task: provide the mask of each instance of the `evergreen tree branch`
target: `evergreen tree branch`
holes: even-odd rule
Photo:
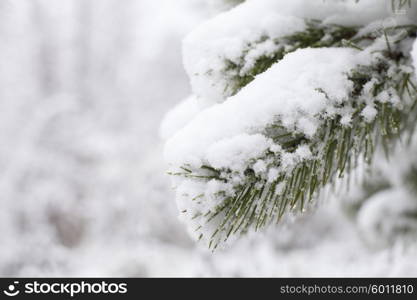
[[[233,194],[223,191],[218,192],[216,196],[220,203],[203,216],[197,215],[191,218],[201,218],[207,223],[215,221],[218,225],[208,238],[210,248],[214,249],[232,235],[245,232],[251,228],[257,230],[270,224],[278,222],[289,212],[303,211],[319,194],[322,189],[339,178],[349,179],[349,175],[358,165],[361,160],[371,164],[375,151],[381,147],[388,157],[394,146],[414,130],[417,113],[417,84],[413,77],[409,53],[402,52],[401,44],[408,40],[415,40],[417,27],[413,25],[390,28],[390,36],[400,31],[403,35],[392,43],[384,30],[379,36],[357,36],[357,29],[325,25],[314,21],[306,32],[298,33],[285,38],[285,42],[288,46],[285,51],[277,52],[273,59],[262,61],[254,65],[253,74],[260,72],[284,56],[289,50],[294,51],[299,48],[309,47],[350,46],[360,51],[385,36],[386,48],[374,54],[374,59],[368,64],[358,66],[349,72],[348,77],[353,86],[349,99],[334,107],[335,115],[317,115],[321,125],[314,137],[308,137],[296,131],[290,132],[281,123],[279,119],[264,130],[263,134],[273,140],[280,148],[276,151],[267,151],[261,159],[266,163],[268,168],[277,170],[276,179],[271,182],[266,178],[258,176],[254,169],[255,161],[241,174],[244,178],[243,183],[233,184],[233,171],[226,169],[217,169],[209,165],[196,170],[189,166],[182,166],[182,171],[170,174],[202,182],[215,181],[231,184],[233,188]],[[289,168],[282,168],[283,156],[296,154],[300,151],[308,151],[312,154],[305,157],[298,155],[298,161]],[[238,83],[236,90],[247,84],[254,76],[235,78]],[[351,121],[341,120],[346,111],[350,111]],[[192,200],[201,202],[205,195],[199,195]],[[375,115],[369,118],[369,110],[373,111]],[[326,95],[326,91],[319,88],[318,91]],[[204,224],[194,229],[198,232]]]

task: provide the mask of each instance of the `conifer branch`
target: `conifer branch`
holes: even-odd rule
[[[217,169],[209,165],[196,169],[186,165],[180,171],[170,174],[202,182],[216,181],[233,185],[233,194],[223,190],[216,194],[220,204],[205,214],[191,217],[203,219],[206,224],[216,220],[217,225],[214,232],[204,238],[209,240],[209,248],[214,249],[232,235],[245,232],[250,229],[257,230],[270,224],[278,222],[289,212],[303,211],[319,194],[322,189],[339,178],[349,179],[352,170],[356,168],[361,160],[371,164],[376,149],[382,149],[388,156],[397,143],[414,130],[417,113],[417,84],[414,79],[409,53],[402,52],[401,44],[405,41],[416,39],[416,25],[392,27],[389,33],[403,32],[402,36],[393,42],[386,38],[386,47],[373,55],[373,59],[369,64],[357,66],[347,74],[352,86],[349,99],[334,107],[335,113],[331,115],[323,114],[316,116],[320,123],[319,129],[313,137],[308,137],[297,131],[289,132],[281,123],[279,119],[266,127],[262,133],[277,145],[277,151],[268,150],[260,159],[265,162],[267,168],[277,170],[276,178],[272,181],[257,174],[254,169],[255,160],[240,176],[244,176],[243,183],[233,184],[233,178],[236,174],[227,169]],[[300,32],[279,40],[283,45],[273,58],[259,60],[251,72],[241,77],[235,77],[235,92],[252,80],[253,76],[284,57],[286,53],[307,47],[352,47],[360,51],[367,48],[373,41],[387,36],[387,31],[381,32],[379,36],[357,36],[357,29],[331,25],[323,25],[317,21],[312,21],[306,32]],[[290,167],[282,168],[284,155],[294,155],[301,151],[308,151],[312,154],[304,157],[297,154],[297,161]],[[342,120],[342,112],[350,112],[350,121]],[[198,195],[193,201],[201,201],[206,195]],[[319,88],[316,90],[327,96],[325,90]],[[230,67],[239,70],[239,64]],[[198,232],[204,224],[194,229]]]

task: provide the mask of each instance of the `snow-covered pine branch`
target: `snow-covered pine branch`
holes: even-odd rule
[[[417,114],[417,86],[415,74],[416,48],[415,44],[417,27],[417,3],[410,2],[410,6],[416,9],[406,14],[397,16],[388,27],[384,20],[392,15],[384,5],[376,5],[376,1],[295,1],[257,0],[247,2],[197,28],[184,42],[184,63],[191,80],[194,95],[172,112],[163,127],[170,128],[165,153],[176,190],[176,198],[182,217],[195,237],[206,242],[212,249],[236,234],[263,227],[279,221],[289,212],[302,212],[316,198],[324,187],[334,185],[337,178],[347,176],[362,161],[371,163],[375,151],[381,148],[388,154],[401,137],[412,136]],[[185,121],[175,120],[180,115]]]

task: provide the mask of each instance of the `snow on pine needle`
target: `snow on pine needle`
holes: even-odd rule
[[[270,16],[271,9],[260,8],[255,14],[267,13],[271,21],[256,24],[248,20],[249,31],[241,28],[242,35],[234,35],[237,40],[230,41],[230,34],[238,29],[227,24],[224,34],[227,38],[219,39],[220,32],[211,33],[217,38],[207,38],[217,19],[220,25],[229,17],[246,20],[254,2],[250,1],[237,8],[202,26],[185,41],[185,65],[190,75],[195,98],[213,103],[199,110],[166,142],[165,155],[173,179],[180,215],[192,235],[212,249],[248,230],[256,230],[280,221],[287,215],[302,212],[312,204],[324,187],[334,184],[337,178],[347,177],[362,161],[371,164],[374,153],[380,148],[388,155],[399,140],[414,128],[414,118],[417,114],[417,85],[414,74],[412,51],[417,29],[415,20],[401,19],[396,26],[375,30],[376,23],[369,21],[370,25],[333,25],[322,21],[275,15]],[[204,44],[188,44],[201,33]],[[274,34],[265,34],[267,28],[274,28]],[[237,47],[219,47],[230,42]],[[275,31],[274,23],[280,25],[281,29]],[[179,115],[185,115],[183,106]]]

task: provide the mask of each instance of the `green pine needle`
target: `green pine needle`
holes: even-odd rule
[[[361,161],[371,164],[376,150],[381,148],[388,157],[397,143],[414,130],[417,116],[417,85],[410,73],[400,66],[411,66],[411,59],[408,53],[401,52],[400,42],[416,39],[416,25],[393,27],[389,31],[406,30],[406,34],[394,43],[389,42],[386,31],[379,33],[386,37],[386,48],[370,65],[361,65],[350,71],[348,77],[353,85],[349,101],[343,103],[336,109],[352,111],[350,125],[342,124],[341,114],[317,116],[323,121],[315,136],[309,138],[297,132],[290,132],[281,125],[279,120],[265,128],[263,134],[281,146],[284,153],[293,153],[301,146],[308,147],[312,154],[311,158],[301,160],[290,170],[282,171],[273,182],[257,176],[251,166],[244,171],[244,184],[235,185],[232,197],[221,191],[217,196],[223,201],[204,216],[207,223],[217,220],[218,225],[209,238],[209,248],[215,249],[232,235],[246,232],[250,229],[258,230],[272,223],[277,223],[290,212],[303,212],[319,195],[323,188],[332,184],[338,178],[344,178],[348,180],[351,173]],[[373,42],[378,36],[357,36],[357,29],[333,25],[324,25],[317,21],[312,21],[306,31],[297,33],[279,41],[289,44],[291,51],[307,47],[352,47],[360,51]],[[214,168],[208,165],[199,169],[183,166],[181,171],[172,175],[203,181],[216,180],[229,183],[233,175],[231,170]],[[288,52],[283,50],[276,53],[273,57],[260,59],[250,74],[235,78],[235,92],[252,80],[254,75],[261,72],[280,59]],[[365,120],[362,113],[367,105],[362,96],[365,86],[371,85],[371,95],[377,114],[373,120]],[[273,162],[269,166],[280,166],[282,157],[280,153],[267,152],[262,159],[267,162]],[[392,97],[398,97],[401,101],[400,105],[379,101],[378,94],[388,90]],[[396,66],[396,76],[392,76],[390,66]],[[330,33],[332,38],[322,38]],[[324,90],[318,89],[319,92],[326,94]],[[205,195],[196,197],[196,201]]]

